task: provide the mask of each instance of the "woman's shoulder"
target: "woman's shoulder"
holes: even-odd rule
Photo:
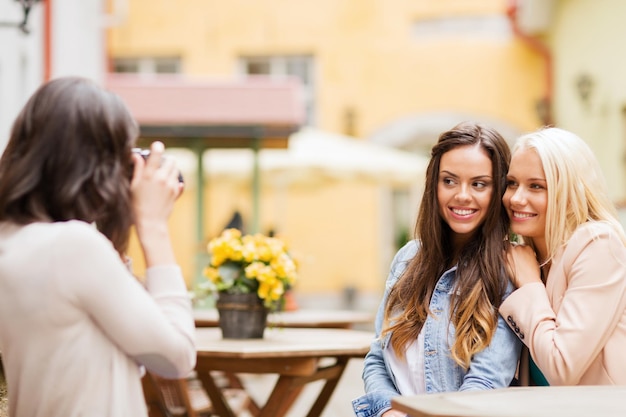
[[[88,251],[99,247],[111,245],[106,237],[99,232],[95,226],[83,221],[75,220],[45,223],[44,222],[34,223],[24,227],[21,231],[28,240],[43,242],[50,241],[61,251],[65,248],[75,250]]]
[[[577,256],[577,254],[587,250],[603,252],[612,247],[611,253],[615,253],[616,249],[626,254],[626,247],[620,235],[610,223],[602,221],[588,221],[578,227],[574,232],[568,241],[564,249],[565,255]]]
[[[391,264],[390,273],[387,280],[389,284],[393,284],[405,270],[411,260],[416,254],[419,249],[419,242],[415,240],[412,240],[408,242],[396,252]]]
[[[60,238],[96,239],[100,234],[95,226],[80,220],[67,220],[69,221],[64,221],[48,223],[38,223],[40,228],[50,234],[53,234]]]
[[[89,263],[93,255],[108,251],[112,251],[113,247],[110,241],[93,226],[82,221],[72,220],[59,222],[37,222],[24,225],[20,225],[13,223],[0,223],[0,250],[3,259],[19,257],[27,257],[44,262],[44,258],[55,258],[62,263],[69,259],[75,262],[79,259]]]
[[[69,221],[51,222],[36,222],[25,225],[21,225],[10,222],[4,222],[0,223],[0,232],[4,235],[20,239],[32,240],[32,243],[43,242],[50,240],[58,241],[67,238],[73,239],[78,238],[95,238],[95,236],[100,235],[96,228],[82,221],[74,220]]]
[[[612,224],[604,221],[587,221],[578,227],[574,232],[568,242],[577,242],[575,241],[587,242],[592,240],[596,240],[600,238],[610,238],[619,241],[622,240]]]
[[[419,250],[420,244],[418,240],[411,240],[398,250],[395,256],[394,261],[396,262],[407,261],[411,259],[416,255],[418,250]]]

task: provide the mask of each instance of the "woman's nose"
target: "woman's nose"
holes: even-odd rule
[[[460,201],[467,201],[471,199],[471,196],[469,191],[469,187],[464,185],[461,185],[459,190],[457,194],[456,195],[456,199]]]
[[[510,202],[513,204],[522,205],[525,201],[525,193],[522,188],[523,187],[518,187],[512,194],[510,198]]]

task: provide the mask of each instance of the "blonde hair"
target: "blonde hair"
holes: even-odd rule
[[[609,198],[605,180],[598,162],[589,146],[579,137],[573,133],[559,128],[550,127],[541,129],[518,138],[513,147],[512,154],[521,149],[533,149],[541,160],[547,184],[548,201],[547,206],[545,236],[548,258],[542,261],[548,262],[552,259],[559,248],[565,244],[580,225],[589,221],[602,221],[610,224],[622,241],[626,244],[626,235],[622,226],[618,219],[616,208]]]

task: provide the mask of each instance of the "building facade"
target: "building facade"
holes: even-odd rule
[[[163,1],[129,0],[126,21],[108,31],[107,54],[111,71],[140,73],[147,77],[170,73],[195,78],[228,79],[255,76],[299,78],[303,84],[302,98],[306,111],[306,124],[322,130],[425,154],[441,132],[469,118],[496,126],[511,142],[519,133],[536,128],[550,121],[546,108],[549,82],[546,71],[546,57],[533,41],[535,34],[545,29],[538,19],[546,12],[527,2],[514,6],[506,0],[329,0],[307,1],[281,0],[233,1],[198,0]],[[417,182],[410,188],[358,182],[337,182],[314,188],[308,185],[265,183],[261,208],[262,232],[273,230],[287,238],[293,250],[301,254],[302,279],[297,288],[301,293],[350,291],[354,288],[379,295],[392,256],[399,243],[412,235],[421,185]],[[218,234],[235,210],[250,218],[249,187],[207,180],[206,203],[206,240]]]
[[[107,13],[104,1],[98,0],[83,1],[79,0],[0,0],[0,45],[2,49],[0,56],[0,150],[5,146],[13,120],[32,93],[45,81],[58,76],[71,75],[83,76],[101,83],[107,69],[104,42],[106,29],[117,22],[121,14],[119,5],[112,9],[112,13]]]

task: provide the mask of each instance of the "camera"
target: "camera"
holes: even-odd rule
[[[145,160],[147,160],[150,155],[150,150],[148,149],[134,148],[132,150],[133,153],[138,154]],[[184,183],[184,180],[181,172],[179,171],[178,179],[180,183]]]

